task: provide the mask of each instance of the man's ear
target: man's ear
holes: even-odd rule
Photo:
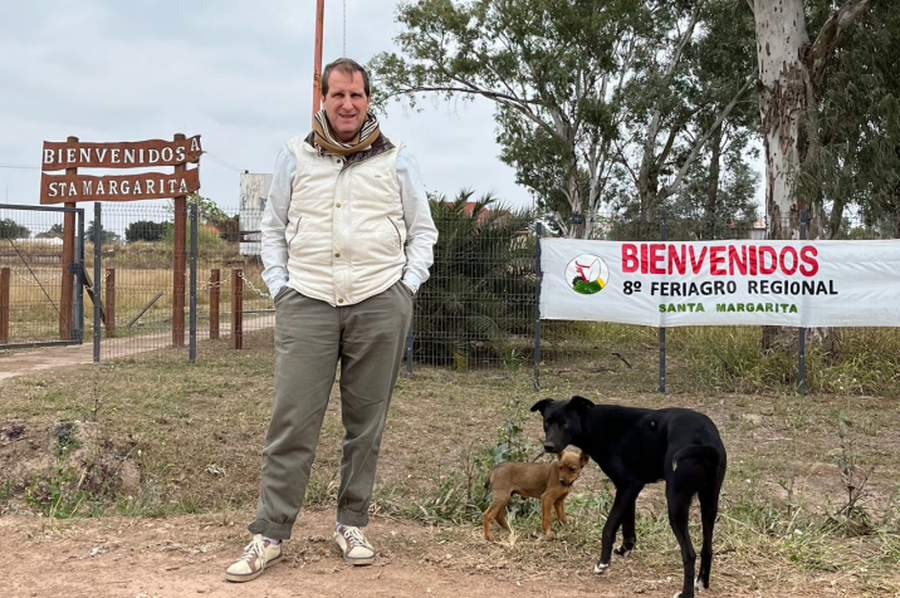
[[[543,415],[544,411],[554,400],[550,398],[545,398],[535,403],[529,410],[533,412],[538,411]]]
[[[569,406],[577,412],[581,413],[586,411],[590,408],[594,407],[594,404],[589,400],[583,397],[575,395],[569,402]]]

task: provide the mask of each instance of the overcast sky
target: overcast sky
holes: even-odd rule
[[[35,0],[26,2],[5,2],[0,19],[0,184],[0,203],[39,204],[41,147],[44,140],[63,141],[72,134],[87,142],[137,141],[157,138],[170,139],[175,132],[201,136],[205,155],[200,164],[201,193],[226,208],[238,209],[240,171],[271,172],[276,154],[287,139],[308,131],[311,117],[315,0],[190,0]],[[471,103],[437,103],[418,114],[393,103],[381,128],[406,143],[418,158],[427,188],[452,197],[463,187],[472,187],[478,195],[492,191],[509,206],[532,206],[529,192],[515,184],[514,171],[499,161],[492,104],[484,100]],[[327,62],[345,53],[363,64],[382,51],[399,51],[392,40],[401,30],[394,20],[395,0],[346,0],[346,42],[344,34],[344,1],[326,0],[323,60]]]

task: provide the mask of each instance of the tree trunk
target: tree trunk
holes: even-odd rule
[[[759,74],[758,89],[766,164],[766,211],[768,218],[768,238],[773,239],[790,239],[799,237],[799,210],[793,185],[801,164],[805,160],[809,141],[806,119],[811,107],[815,107],[814,99],[809,96],[812,89],[809,67],[802,60],[803,54],[809,43],[802,0],[755,0],[755,17]]]
[[[766,209],[769,239],[798,239],[800,230],[800,209],[808,209],[807,238],[817,238],[821,225],[821,209],[799,203],[795,182],[801,166],[807,159],[811,146],[817,146],[814,114],[816,109],[815,90],[810,67],[803,61],[810,43],[806,27],[803,0],[754,0],[754,9],[759,75],[758,87],[766,166]],[[765,350],[789,350],[798,346],[798,329],[784,327],[763,327],[762,345]],[[828,333],[814,333],[816,337],[834,337]],[[826,341],[825,346],[832,346],[834,342]]]
[[[717,224],[718,192],[720,176],[720,165],[723,134],[723,126],[718,126],[712,135],[709,142],[711,151],[707,196],[705,208],[705,218],[707,223],[706,230],[706,239],[711,240],[716,238]]]

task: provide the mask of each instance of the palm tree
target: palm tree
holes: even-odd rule
[[[495,199],[490,193],[475,201],[470,201],[474,191],[463,189],[455,200],[447,202],[443,196],[430,198],[431,210],[439,235],[430,279],[418,296],[414,324],[414,359],[420,362],[466,369],[476,362],[494,360],[510,353],[512,337],[530,337],[533,330],[535,238],[530,232],[536,218],[531,211],[511,211],[499,206],[493,209]]]

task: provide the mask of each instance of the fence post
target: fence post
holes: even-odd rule
[[[116,323],[115,310],[115,268],[108,268],[106,271],[106,278],[105,282],[106,286],[105,299],[105,319],[104,323],[107,337],[111,338],[115,336]]]
[[[803,326],[799,328],[798,357],[798,393],[802,395],[806,394],[805,358],[806,330]],[[807,210],[800,210],[800,240],[806,240],[806,233],[808,213]]]
[[[535,266],[535,297],[534,320],[534,371],[533,384],[536,391],[540,391],[540,371],[541,347],[540,301],[542,277],[541,260],[541,243],[543,230],[543,226],[541,222],[537,222],[535,227],[536,237]]]
[[[84,268],[85,260],[85,209],[77,209],[77,233],[75,258],[78,262],[71,264],[75,275],[75,285],[72,298],[73,308],[72,340],[82,343],[84,338],[84,298],[86,275]]]
[[[189,262],[190,276],[189,305],[189,359],[190,363],[196,363],[197,341],[197,264],[198,242],[198,204],[196,200],[190,205],[190,225],[191,237]]]
[[[218,339],[220,326],[219,320],[220,304],[220,291],[221,287],[220,272],[219,268],[210,270],[209,291],[209,300],[210,322],[209,338],[213,340]]]
[[[8,267],[3,267],[0,271],[0,344],[7,344],[9,341],[9,317],[10,299],[11,269]]]
[[[74,265],[75,259],[75,234],[76,214],[74,209],[77,205],[73,202],[65,202],[64,207],[69,209],[64,214],[62,260],[62,275],[60,289],[59,324],[59,335],[62,340],[73,340],[73,300],[75,291],[73,273],[71,269]],[[78,144],[79,138],[75,136],[68,136],[66,144]],[[77,167],[65,169],[66,175],[77,175],[78,171]],[[76,292],[81,293],[84,291],[79,287]]]
[[[407,376],[411,378],[413,375],[413,370],[412,359],[413,353],[414,327],[415,303],[414,303],[412,312],[410,318],[406,340],[406,366]]]
[[[666,328],[660,325],[659,332],[659,391],[662,395],[666,393]],[[666,218],[666,212],[664,208],[660,208],[660,240],[665,243],[667,239]]]
[[[187,212],[186,196],[173,197],[174,211],[174,237],[172,323],[173,347],[180,348],[184,346],[185,269],[186,253],[185,244]],[[183,164],[174,166],[174,173],[177,175],[185,172],[187,167]],[[184,133],[174,134],[174,139],[176,143],[185,139]]]
[[[242,269],[232,269],[231,286],[232,286],[231,307],[231,347],[234,349],[242,349],[242,304],[243,286]]]
[[[98,363],[100,360],[101,322],[100,279],[102,252],[102,239],[101,208],[102,204],[99,201],[94,203],[94,226],[93,233],[94,255],[93,302],[93,362]]]

